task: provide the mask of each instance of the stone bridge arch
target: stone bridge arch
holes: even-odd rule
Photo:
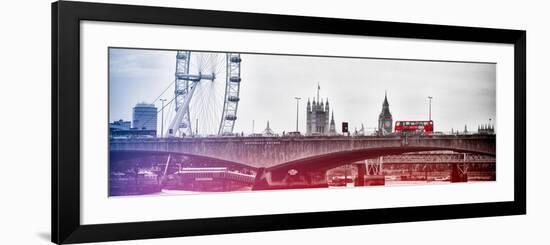
[[[257,170],[256,167],[251,166],[241,163],[218,158],[187,153],[176,152],[164,151],[155,151],[133,150],[110,150],[109,155],[110,161],[117,161],[124,160],[141,158],[151,156],[168,156],[169,154],[173,156],[183,156],[191,158],[196,161],[203,162],[211,163],[215,163],[215,166],[231,166],[250,169]]]
[[[270,167],[265,169],[269,171],[278,171],[288,169],[297,169],[326,170],[354,162],[367,159],[390,155],[397,155],[407,153],[429,151],[451,151],[461,153],[470,153],[495,156],[495,153],[477,150],[443,147],[384,147],[380,148],[371,148],[347,151],[336,152],[299,159],[298,159]]]

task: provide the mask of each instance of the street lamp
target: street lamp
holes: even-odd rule
[[[297,108],[296,124],[296,132],[298,132],[298,127],[299,123],[298,125],[299,113],[299,100],[302,98],[296,97],[295,96]]]
[[[196,131],[195,129],[195,135],[198,136],[198,125],[199,127],[198,120],[200,119],[196,118],[196,122],[195,127]]]
[[[429,102],[429,121],[431,121],[431,105],[433,97],[432,96],[428,96]]]
[[[161,138],[162,138],[164,131],[163,127],[164,121],[164,101],[165,103],[166,99],[160,99],[161,103],[162,101],[161,112],[161,134],[160,132]]]

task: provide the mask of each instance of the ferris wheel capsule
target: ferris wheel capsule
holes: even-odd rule
[[[241,82],[241,78],[236,76],[232,76],[230,79],[231,82],[233,82],[237,83]]]
[[[238,56],[233,56],[235,57],[231,57],[230,60],[231,62],[236,63],[240,63],[242,61],[240,57]]]
[[[236,115],[226,115],[225,119],[232,121],[235,121],[237,119]]]
[[[237,96],[228,96],[227,100],[233,102],[237,102],[241,99]]]
[[[187,57],[185,52],[179,52],[178,50],[177,57],[176,55],[177,59],[186,59],[186,57]]]

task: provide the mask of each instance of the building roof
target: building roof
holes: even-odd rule
[[[142,102],[138,103],[134,106],[137,107],[149,107],[154,108],[155,106],[154,104],[144,103],[146,102]]]

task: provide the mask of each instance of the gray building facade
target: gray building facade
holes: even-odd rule
[[[131,121],[125,121],[121,119],[117,121],[113,121],[113,122],[109,124],[109,127],[111,131],[114,130],[130,130],[131,126]]]
[[[157,131],[157,108],[152,104],[143,103],[139,103],[133,108],[132,121],[132,128],[140,130],[152,130]]]
[[[314,97],[311,104],[309,97],[308,99],[306,111],[306,135],[327,135],[329,132],[329,113],[330,111],[328,99],[327,99],[326,103],[319,99],[319,88],[318,86],[317,97],[317,102]]]

